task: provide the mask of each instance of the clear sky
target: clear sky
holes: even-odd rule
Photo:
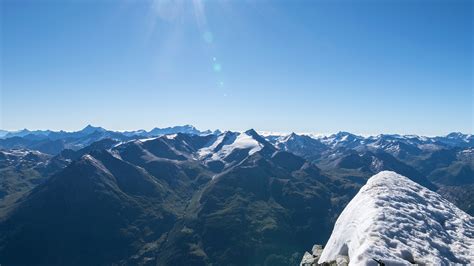
[[[318,1],[182,0],[129,1],[125,0],[1,0],[1,113],[0,128],[11,130],[24,128],[77,130],[89,123],[115,130],[145,129],[191,123],[199,128],[242,130],[250,128],[268,131],[333,133],[341,130],[362,134],[393,133],[435,135],[456,131],[472,133],[474,125],[473,70],[473,1],[447,0]]]

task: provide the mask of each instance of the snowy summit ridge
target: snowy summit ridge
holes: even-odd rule
[[[346,207],[337,220],[331,236],[319,259],[319,263],[334,261],[340,256],[349,256],[350,265],[377,265],[373,259],[381,260],[386,265],[404,265],[413,263],[434,265],[459,264],[474,264],[474,218],[467,214],[439,195],[394,172],[388,171],[383,171],[370,178]]]

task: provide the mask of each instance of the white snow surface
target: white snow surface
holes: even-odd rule
[[[42,153],[38,151],[23,149],[13,149],[9,150],[0,150],[0,152],[8,156],[8,155],[11,156],[23,157],[29,154],[30,153],[38,155],[42,155]]]
[[[142,142],[142,143],[153,140],[160,138],[162,136],[157,136],[159,137],[155,137],[143,138],[137,140],[138,142]]]
[[[245,133],[236,133],[238,134],[233,142],[223,145],[219,150],[215,151],[215,150],[224,140],[225,133],[222,133],[216,140],[213,144],[207,147],[203,148],[198,151],[198,154],[201,158],[210,156],[209,160],[222,160],[230,154],[236,149],[250,149],[248,154],[251,155],[257,152],[263,148],[263,145],[251,136]]]
[[[163,136],[168,139],[175,139],[176,138],[178,134],[170,134]]]
[[[391,171],[383,171],[370,178],[346,207],[336,221],[334,229],[320,258],[319,263],[334,261],[338,255],[348,255],[350,259],[350,265],[378,265],[373,259],[381,260],[386,265],[406,265],[412,262],[431,265],[464,264],[474,264],[474,218],[462,211],[438,194],[427,189],[403,176]]]

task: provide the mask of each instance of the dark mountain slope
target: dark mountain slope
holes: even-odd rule
[[[4,233],[0,240],[0,257],[5,264],[90,265],[99,265],[133,261],[133,256],[149,244],[154,246],[162,234],[171,228],[183,207],[167,187],[145,171],[116,158],[106,151],[92,155],[86,155],[32,191],[25,200],[0,223],[0,231]]]
[[[337,156],[329,156],[325,159],[320,161],[318,164],[324,169],[341,176],[350,175],[360,176],[366,179],[379,172],[385,170],[394,171],[408,177],[412,180],[432,190],[436,190],[438,188],[418,171],[413,167],[402,162],[386,152],[381,151],[373,152],[369,151],[359,152],[352,150],[340,152]],[[352,171],[347,171],[346,169],[350,169]]]
[[[74,160],[78,159],[84,155],[94,151],[104,150],[112,148],[115,145],[119,143],[119,141],[112,139],[107,138],[92,143],[89,145],[81,149],[77,150],[66,149],[64,150],[59,154],[57,159],[69,159]]]
[[[0,149],[30,149],[53,155],[57,154],[65,148],[65,140],[51,140],[45,137],[31,138],[27,137],[30,135],[23,137],[18,137],[18,136],[5,139],[0,139]]]
[[[472,184],[474,184],[474,161],[470,164],[459,162],[451,164],[447,167],[437,169],[432,172],[429,176],[430,180],[437,183],[450,186],[462,186]]]
[[[44,182],[53,174],[65,167],[64,163],[51,163],[51,156],[37,151],[23,150],[12,150],[4,151],[0,150],[0,214],[9,208],[13,208],[19,198],[38,185]]]
[[[166,265],[201,264],[212,262],[218,265],[261,265],[277,261],[283,265],[290,265],[297,262],[291,259],[293,254],[298,252],[299,248],[310,245],[306,238],[310,236],[323,240],[330,235],[330,221],[331,191],[322,183],[327,183],[329,179],[319,174],[319,170],[313,166],[299,163],[302,159],[295,159],[290,171],[286,162],[281,165],[280,156],[268,157],[260,152],[254,154],[235,167],[217,176],[193,199],[186,216],[170,233],[167,243],[158,256],[159,261]],[[300,255],[295,254],[295,259]]]

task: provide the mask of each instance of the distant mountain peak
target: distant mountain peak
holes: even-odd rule
[[[86,133],[92,133],[96,131],[102,132],[107,130],[105,130],[105,129],[101,127],[97,127],[93,126],[90,124],[89,124],[81,130],[81,132]]]
[[[452,139],[463,139],[469,137],[469,136],[470,135],[459,132],[451,132],[453,133],[449,133],[446,137]]]
[[[338,132],[334,135],[339,136],[346,136],[348,135],[355,136],[355,135],[349,132],[345,131],[340,131]]]
[[[148,134],[149,135],[163,135],[181,133],[197,135],[208,134],[213,133],[209,130],[205,131],[201,131],[192,125],[186,124],[186,125],[161,128],[156,127],[151,130]]]
[[[293,138],[295,138],[299,136],[300,135],[298,135],[294,132],[293,132],[288,135],[288,139]]]
[[[257,135],[260,135],[253,129],[248,129],[248,130],[244,132],[248,135],[254,136]]]
[[[253,129],[250,129],[244,132],[244,133],[249,136],[250,136],[254,139],[261,144],[265,146],[269,146],[273,147],[274,146],[270,143],[263,137],[259,134]]]

